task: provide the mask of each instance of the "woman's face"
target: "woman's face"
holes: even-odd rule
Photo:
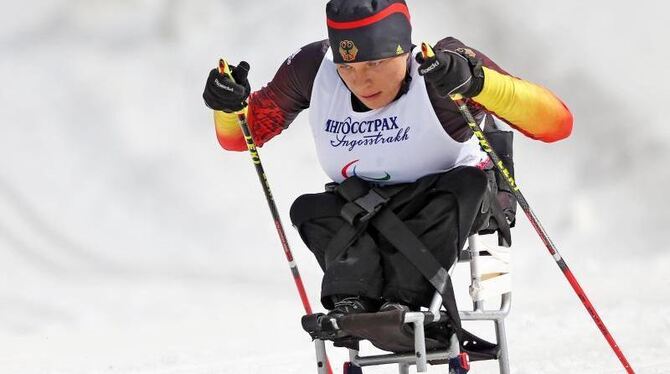
[[[377,109],[385,106],[393,101],[397,95],[401,87],[407,71],[408,54],[404,54],[393,57],[379,60],[351,63],[347,63],[337,64],[337,71],[351,92],[365,105],[371,109]]]

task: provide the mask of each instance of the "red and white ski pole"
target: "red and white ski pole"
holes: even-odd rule
[[[290,249],[280,217],[270,189],[269,183],[265,174],[258,151],[252,136],[244,112],[238,112],[238,120],[259,179],[261,184],[278,234],[296,286],[306,314],[312,314],[312,310],[297,266]],[[218,66],[219,73],[227,76],[231,79],[233,79],[229,66],[224,59],[220,59]],[[325,363],[318,364],[325,365],[328,374],[333,374],[332,369],[327,358]],[[324,349],[323,342],[315,342],[317,350]]]
[[[538,218],[532,210],[524,196],[521,192],[510,172],[492,148],[485,135],[477,123],[469,110],[465,101],[458,96],[452,96],[452,100],[456,103],[467,123],[478,139],[481,147],[491,159],[498,170],[504,177],[530,222],[563,273],[566,278],[614,352],[628,374],[634,374],[634,371],[616,342],[599,316],[593,305],[580,285],[556,247],[541,224]],[[428,43],[422,43],[421,50],[424,58],[434,57],[434,52]]]

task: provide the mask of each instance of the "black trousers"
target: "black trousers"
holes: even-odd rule
[[[327,252],[328,245],[337,232],[347,223],[339,214],[346,201],[332,191],[300,196],[291,206],[291,219],[306,245],[314,254],[324,272],[321,300],[325,308],[332,309],[332,296],[357,295],[381,301],[396,301],[411,305],[428,306],[435,290],[418,270],[378,232],[371,225],[347,248]],[[394,212],[434,255],[447,270],[454,264],[477,216],[481,214],[482,201],[487,189],[487,179],[485,173],[473,167],[463,167],[441,174],[431,187],[416,193],[412,190],[419,186],[420,181],[405,186],[412,199],[393,208]]]

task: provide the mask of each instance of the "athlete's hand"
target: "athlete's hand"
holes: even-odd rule
[[[250,67],[246,61],[242,61],[236,66],[230,66],[232,78],[219,72],[217,68],[210,71],[203,94],[203,98],[207,106],[211,109],[230,113],[244,109],[247,105],[246,100],[250,93],[251,89],[247,77]]]
[[[417,53],[416,60],[419,64],[419,74],[423,76],[426,82],[434,87],[440,96],[445,97],[459,94],[464,97],[472,97],[478,95],[481,91],[483,87],[484,76],[481,66],[481,61],[472,57],[467,57],[460,53],[455,51],[445,50],[440,50],[433,52],[431,47],[424,43],[423,52]]]

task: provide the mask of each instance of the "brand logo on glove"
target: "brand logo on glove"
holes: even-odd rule
[[[436,61],[424,69],[420,69],[420,74],[423,75],[427,74],[431,72],[440,66],[440,62],[436,60]]]
[[[218,87],[228,91],[231,92],[233,92],[234,91],[232,87],[227,86],[219,82],[218,79],[215,79],[215,83]]]
[[[354,61],[358,52],[358,49],[352,40],[342,40],[339,45],[339,52],[345,62],[349,62]]]

